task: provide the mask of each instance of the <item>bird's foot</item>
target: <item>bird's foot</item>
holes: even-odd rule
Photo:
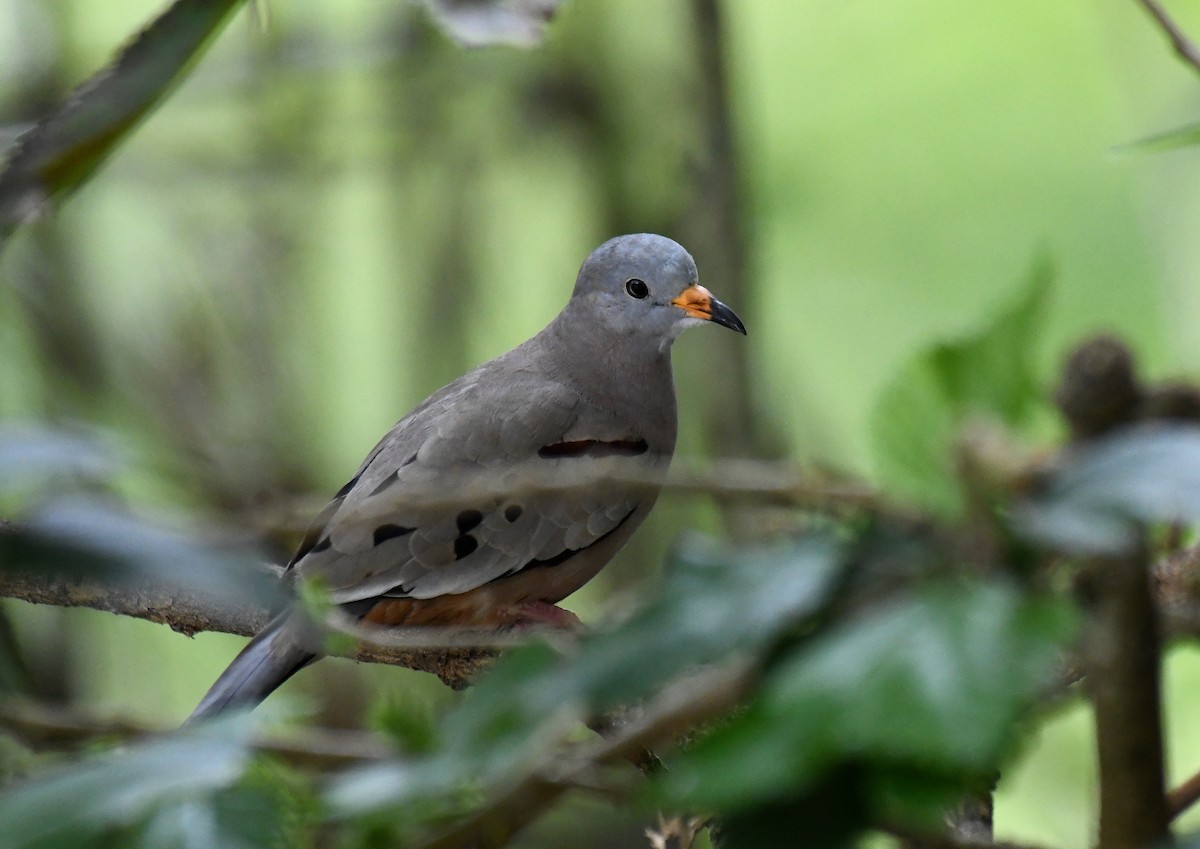
[[[535,626],[544,625],[563,630],[582,630],[584,626],[583,622],[573,612],[544,601],[533,601],[523,603],[516,608],[515,624],[518,629]]]

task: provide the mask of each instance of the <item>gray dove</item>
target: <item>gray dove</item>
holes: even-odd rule
[[[542,331],[521,345],[463,375],[422,402],[388,432],[313,523],[288,566],[289,580],[319,580],[346,614],[375,626],[452,626],[490,629],[543,623],[562,627],[578,620],[556,604],[596,575],[632,535],[653,507],[676,443],[677,412],[670,358],[671,343],[687,328],[711,322],[746,334],[741,320],[699,283],[695,261],[678,243],[657,234],[620,235],[602,244],[584,261],[568,304]],[[281,613],[245,647],[207,693],[188,721],[210,717],[226,710],[255,705],[320,653],[306,617],[294,608]]]

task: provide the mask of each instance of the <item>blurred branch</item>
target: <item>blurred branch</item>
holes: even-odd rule
[[[749,237],[750,219],[745,213],[745,181],[737,146],[731,104],[728,65],[728,48],[721,0],[692,0],[691,6],[696,35],[696,69],[700,76],[699,108],[705,160],[701,164],[699,194],[703,202],[693,204],[693,227],[698,231],[689,235],[705,248],[701,263],[709,280],[718,281],[720,295],[737,309],[746,310],[751,299]],[[710,392],[705,413],[709,441],[721,453],[742,457],[764,453],[764,441],[753,412],[755,377],[749,358],[750,348],[739,339],[723,339],[716,342],[707,356],[720,358],[722,368],[709,373],[710,380],[721,374],[719,391]]]
[[[168,731],[125,719],[109,719],[92,716],[76,711],[25,700],[0,699],[0,727],[12,733],[34,749],[53,749],[92,745],[99,738],[130,740],[155,736]],[[395,752],[376,734],[310,728],[301,735],[282,737],[271,735],[258,737],[251,744],[257,751],[275,756],[294,765],[320,769],[333,769],[394,756]]]
[[[1157,0],[1138,0],[1144,9],[1148,12],[1165,34],[1170,42],[1176,54],[1186,63],[1200,73],[1200,51],[1175,22]]]
[[[1131,555],[1094,558],[1086,564],[1079,578],[1079,593],[1088,618],[1081,655],[1088,688],[1095,710],[1100,781],[1099,849],[1137,849],[1169,840],[1169,818],[1165,790],[1160,681],[1160,635],[1145,548],[1141,546]]]

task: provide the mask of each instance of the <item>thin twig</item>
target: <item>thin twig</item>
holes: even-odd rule
[[[1200,51],[1175,22],[1157,0],[1137,0],[1154,19],[1169,40],[1176,54],[1186,63],[1200,73]]]

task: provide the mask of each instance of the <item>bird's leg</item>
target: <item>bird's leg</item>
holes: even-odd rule
[[[583,622],[573,612],[548,602],[542,601],[531,601],[520,604],[516,609],[515,623],[518,628],[539,625],[548,625],[556,629],[569,630],[579,630],[584,627]]]

